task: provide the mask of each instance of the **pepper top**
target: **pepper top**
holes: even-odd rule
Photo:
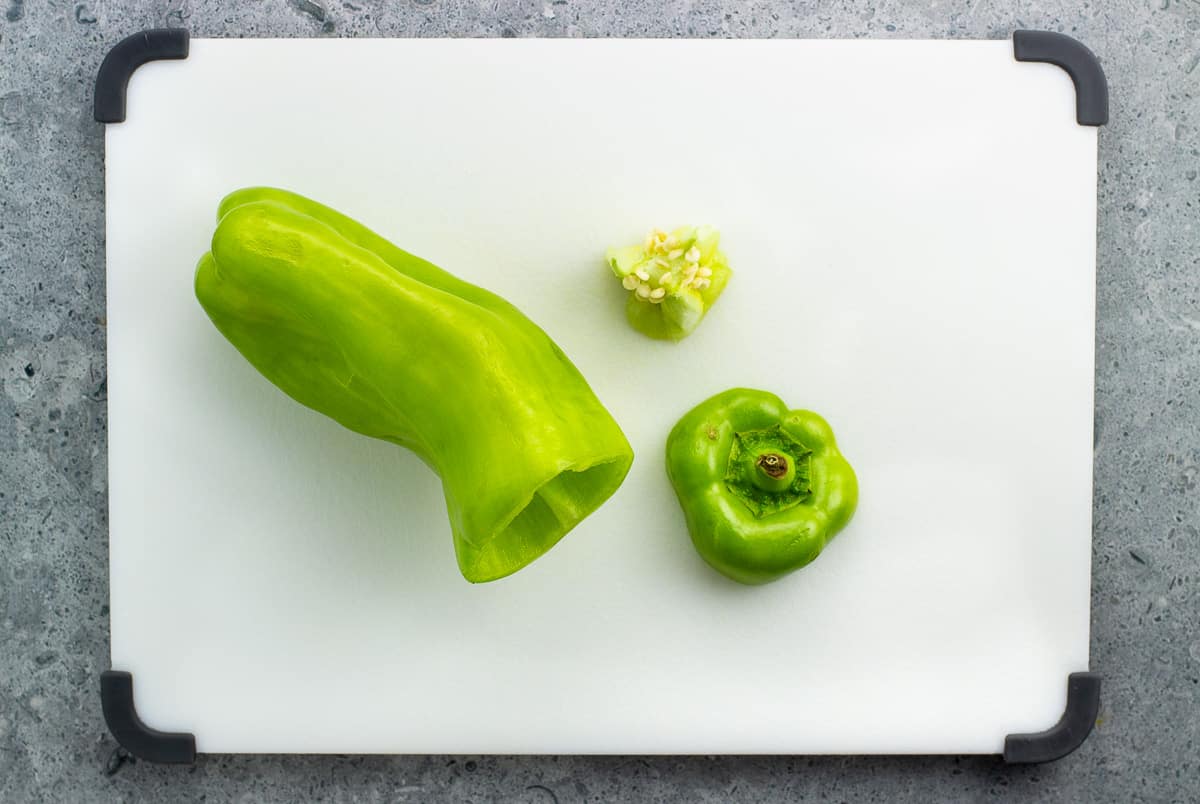
[[[790,410],[775,394],[735,387],[697,405],[680,419],[667,439],[667,472],[683,509],[693,545],[706,562],[730,578],[748,584],[763,584],[777,579],[811,562],[849,521],[857,506],[858,490],[856,474],[838,449],[830,424],[811,410]]]

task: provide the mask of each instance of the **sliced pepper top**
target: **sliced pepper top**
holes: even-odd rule
[[[719,233],[710,226],[685,226],[668,233],[659,229],[652,230],[641,244],[608,250],[606,258],[611,269],[629,293],[626,306],[627,319],[633,327],[649,337],[666,340],[681,340],[693,331],[724,289],[732,273],[725,255],[719,248]]]
[[[857,507],[858,489],[856,474],[838,449],[831,427],[819,414],[805,410],[790,410],[775,394],[737,387],[709,398],[683,416],[667,438],[667,472],[684,512],[693,545],[704,560],[730,578],[749,585],[771,582],[811,562],[849,521]]]

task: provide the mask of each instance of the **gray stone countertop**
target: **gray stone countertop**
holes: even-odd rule
[[[1200,801],[1200,387],[1200,104],[1200,4],[1195,0],[962,0],[879,0],[865,3],[764,0],[594,0],[251,0],[72,0],[0,0],[0,532],[0,801],[516,801],[818,801],[959,802],[1003,797],[1043,801]],[[144,28],[184,25],[196,36],[529,36],[1007,38],[1016,27],[1063,31],[1091,46],[1104,65],[1110,85],[1113,118],[1100,132],[1095,484],[1091,666],[1105,677],[1097,729],[1076,753],[1052,765],[1007,767],[990,757],[422,757],[203,756],[191,769],[133,762],[117,749],[102,720],[96,679],[108,665],[103,127],[91,119],[92,82],[103,53],[123,36]]]

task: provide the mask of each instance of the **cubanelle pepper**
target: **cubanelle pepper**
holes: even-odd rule
[[[832,538],[849,522],[857,506],[858,486],[854,470],[839,451],[830,425],[818,414],[804,410],[790,410],[775,394],[736,387],[707,399],[682,417],[667,438],[666,459],[667,473],[680,501],[694,547],[707,563],[730,578],[746,584],[763,584],[777,579],[812,562]]]
[[[628,441],[578,370],[549,336],[509,302],[406,252],[355,221],[310,199],[277,188],[248,188],[231,193],[220,204],[210,252],[201,257],[195,276],[195,294],[214,325],[253,366],[290,397],[357,432],[411,449],[441,477],[459,569],[469,582],[486,582],[509,575],[537,559],[616,491],[634,458]]]

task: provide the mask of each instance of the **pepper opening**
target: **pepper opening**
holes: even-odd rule
[[[608,499],[621,484],[631,465],[630,457],[616,456],[611,459],[580,470],[570,469],[564,470],[536,489],[529,500],[506,523],[502,523],[487,542],[476,550],[463,543],[459,561],[464,577],[472,583],[481,583],[499,579],[516,572],[546,553],[572,529]]]

